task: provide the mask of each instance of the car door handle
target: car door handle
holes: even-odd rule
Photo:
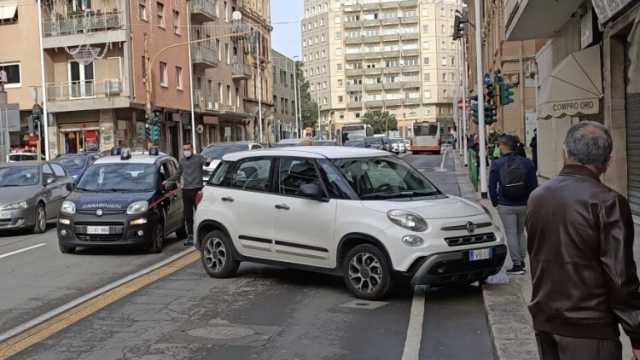
[[[220,199],[224,202],[234,202],[234,199],[230,197],[223,197]]]
[[[275,205],[275,208],[279,210],[290,210],[290,207],[288,205],[284,204],[279,204]]]

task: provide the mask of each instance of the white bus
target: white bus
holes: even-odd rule
[[[413,136],[411,144],[411,149],[412,153],[419,153],[428,152],[440,154],[442,143],[442,135],[441,124],[438,122],[416,122],[413,126]]]
[[[343,145],[350,141],[354,141],[363,140],[367,137],[373,136],[373,130],[370,125],[362,124],[352,124],[350,125],[344,125],[341,129],[337,130],[336,139],[339,139],[340,143],[338,144]]]

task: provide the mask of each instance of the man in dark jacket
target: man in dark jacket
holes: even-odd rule
[[[497,209],[504,227],[510,255],[513,265],[507,272],[516,275],[524,274],[526,253],[524,228],[527,211],[526,205],[530,194],[538,185],[536,173],[533,163],[516,152],[517,138],[511,135],[503,135],[497,140],[503,157],[492,162],[489,181],[489,192],[492,203]]]
[[[543,360],[621,360],[622,354],[618,325],[622,326],[631,339],[636,360],[640,360],[640,284],[633,255],[634,226],[629,205],[625,198],[600,182],[599,177],[606,172],[614,143],[607,128],[596,122],[582,122],[573,126],[567,134],[564,146],[564,167],[559,176],[547,182],[532,194],[529,201],[527,227],[529,238],[528,248],[531,260],[533,287],[530,309],[533,320],[540,353]]]
[[[186,246],[193,246],[194,222],[194,213],[196,206],[195,200],[198,192],[202,190],[203,186],[203,167],[206,161],[203,157],[197,154],[193,154],[193,149],[191,144],[185,144],[183,147],[183,153],[184,157],[179,161],[179,168],[177,176],[182,178],[183,201],[185,221],[188,237],[184,244]]]

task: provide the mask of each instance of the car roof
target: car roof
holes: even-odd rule
[[[246,151],[228,154],[222,158],[226,161],[235,161],[251,157],[276,156],[293,156],[311,158],[326,158],[331,159],[354,158],[376,157],[383,156],[393,156],[389,152],[371,149],[333,146],[303,146],[301,147],[287,147],[268,149],[253,151]]]
[[[37,166],[42,165],[47,163],[47,161],[41,160],[27,160],[29,161],[25,161],[9,162],[0,164],[0,167],[16,167],[33,166]]]
[[[208,148],[219,146],[223,146],[240,145],[246,145],[248,146],[253,144],[257,144],[257,143],[249,141],[242,141],[240,142],[227,142],[211,144],[206,146],[205,149]]]
[[[119,156],[109,156],[103,157],[95,161],[94,164],[102,164],[125,163],[148,164],[153,164],[158,161],[170,158],[169,156],[163,155],[156,156],[145,154],[147,155],[142,155],[132,154],[131,159],[124,160]]]

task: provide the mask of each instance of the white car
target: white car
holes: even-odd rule
[[[260,149],[263,149],[261,144],[249,142],[234,142],[230,143],[222,143],[209,145],[202,150],[201,155],[207,159],[206,165],[203,168],[203,180],[205,183],[221,161],[222,157],[226,154],[236,152]]]
[[[503,237],[485,209],[467,200],[441,193],[424,175],[394,155],[383,151],[345,147],[297,147],[227,154],[203,190],[202,199],[196,214],[196,246],[201,252],[202,263],[209,276],[220,278],[234,276],[241,261],[272,263],[342,275],[349,291],[359,298],[376,299],[385,297],[391,289],[395,273],[411,277],[413,284],[427,284],[435,286],[450,284],[467,284],[483,280],[499,271],[507,253]]]

